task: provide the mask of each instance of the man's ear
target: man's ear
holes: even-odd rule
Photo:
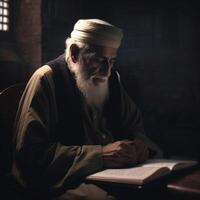
[[[71,54],[71,58],[74,63],[76,63],[78,60],[79,53],[80,51],[79,47],[75,44],[71,44],[70,48]]]

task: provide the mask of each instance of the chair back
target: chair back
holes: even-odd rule
[[[25,87],[25,84],[16,84],[7,88],[1,92],[0,93],[0,157],[1,161],[0,166],[0,175],[2,175],[10,172],[12,164],[12,151],[13,133],[14,123],[15,117],[20,99]]]

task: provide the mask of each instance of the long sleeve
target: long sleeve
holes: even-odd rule
[[[71,146],[63,145],[60,141],[56,139],[56,129],[57,115],[56,100],[54,90],[54,86],[51,74],[52,72],[48,66],[44,66],[36,71],[28,83],[21,100],[16,119],[16,130],[14,160],[13,174],[18,177],[18,179],[26,185],[37,187],[43,186],[48,187],[60,187],[64,182],[68,181],[68,182],[76,180],[96,171],[102,169],[102,150],[100,145],[95,145]]]

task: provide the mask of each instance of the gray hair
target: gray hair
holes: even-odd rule
[[[69,37],[68,37],[65,42],[66,47],[65,52],[65,59],[66,61],[69,66],[71,65],[71,56],[70,47],[72,44],[76,44],[81,50],[81,52],[84,52],[90,49],[91,49],[92,45],[77,41],[76,40]]]

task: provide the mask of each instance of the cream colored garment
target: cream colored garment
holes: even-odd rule
[[[77,40],[77,41],[86,43],[93,44],[115,48],[117,48],[120,46],[123,35],[122,30],[119,28],[105,21],[98,19],[81,19],[77,21],[77,22],[74,26],[74,28],[71,34],[71,38]]]

